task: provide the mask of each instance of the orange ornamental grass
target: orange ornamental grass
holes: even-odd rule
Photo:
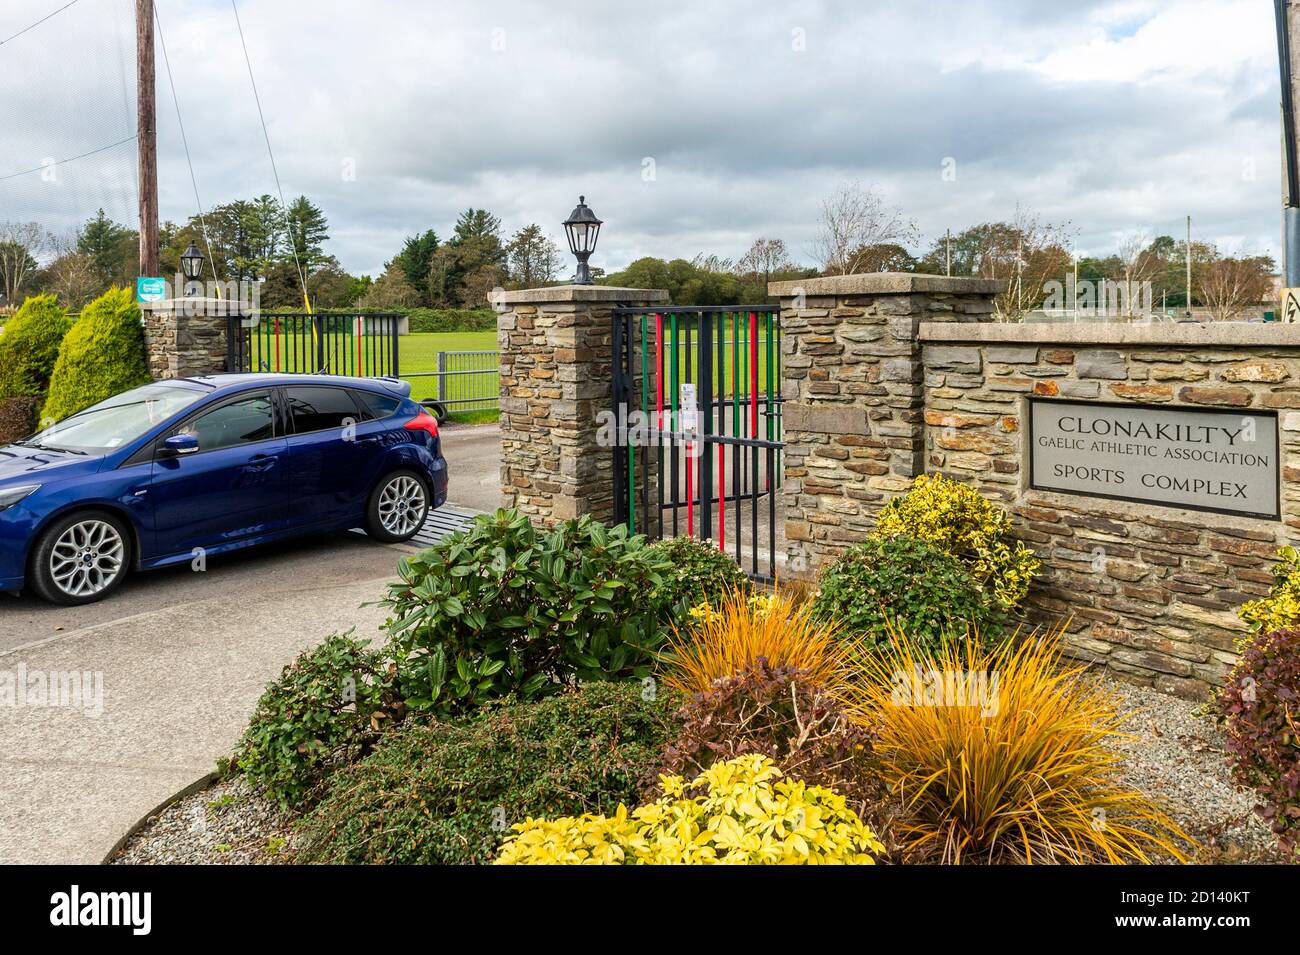
[[[916,652],[903,635],[894,633],[891,645],[859,658],[862,680],[849,685],[849,703],[879,730],[874,749],[885,784],[900,803],[893,830],[910,858],[955,863],[1149,863],[1171,858],[1186,862],[1184,851],[1195,845],[1166,813],[1142,794],[1125,787],[1118,778],[1119,754],[1106,744],[1124,736],[1116,701],[1100,682],[1083,674],[1084,667],[1062,664],[1059,631],[1010,641],[1000,649],[982,650],[976,640],[954,644],[929,659]]]
[[[671,687],[687,695],[708,691],[716,680],[737,675],[761,658],[773,667],[791,667],[807,671],[806,681],[835,692],[852,673],[853,642],[840,634],[835,626],[813,621],[809,603],[796,601],[790,593],[780,591],[750,595],[737,591],[730,592],[716,609],[705,604],[692,610],[693,622],[684,630],[676,628],[667,642],[667,652],[661,656],[663,680]]]

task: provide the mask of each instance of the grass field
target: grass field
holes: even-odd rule
[[[435,376],[408,377],[415,373],[438,371],[438,352],[497,351],[497,340],[495,331],[443,333],[414,333],[401,337],[399,343],[401,376],[412,384],[412,396],[417,400],[442,398],[451,400],[477,398],[487,395],[495,396],[496,374],[454,374],[457,370],[496,368],[496,360],[481,358],[471,363],[465,359],[450,357],[446,379],[444,394],[439,396],[439,378]],[[452,420],[474,423],[496,420],[499,416],[499,410],[467,410],[465,405],[448,404]]]

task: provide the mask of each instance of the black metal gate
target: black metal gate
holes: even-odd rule
[[[717,542],[752,578],[770,582],[777,576],[780,527],[776,508],[782,467],[780,311],[775,305],[680,308],[615,308],[612,333],[614,443],[613,462],[615,520],[653,538],[689,535]]]
[[[227,338],[227,370],[233,372],[259,372],[310,373],[374,377],[399,375],[399,325],[405,316],[392,313],[263,313],[255,318],[235,316],[228,317]]]

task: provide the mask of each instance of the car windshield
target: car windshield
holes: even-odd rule
[[[76,414],[18,443],[22,445],[87,454],[110,452],[134,440],[202,398],[205,393],[197,389],[161,382],[156,382],[122,393]]]

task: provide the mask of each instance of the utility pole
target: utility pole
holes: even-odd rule
[[[1192,317],[1192,265],[1191,215],[1187,215],[1186,220],[1186,235],[1185,258],[1186,280],[1186,313],[1187,317]]]
[[[1282,133],[1283,139],[1283,241],[1284,283],[1287,288],[1300,287],[1300,171],[1298,164],[1297,124],[1296,120],[1297,78],[1300,74],[1300,41],[1300,22],[1300,4],[1295,0],[1275,0],[1275,11],[1281,84]]]
[[[137,146],[138,154],[140,275],[148,277],[160,274],[155,93],[154,0],[136,0],[137,98]]]
[[[951,277],[951,229],[948,227],[946,234],[946,275]]]

